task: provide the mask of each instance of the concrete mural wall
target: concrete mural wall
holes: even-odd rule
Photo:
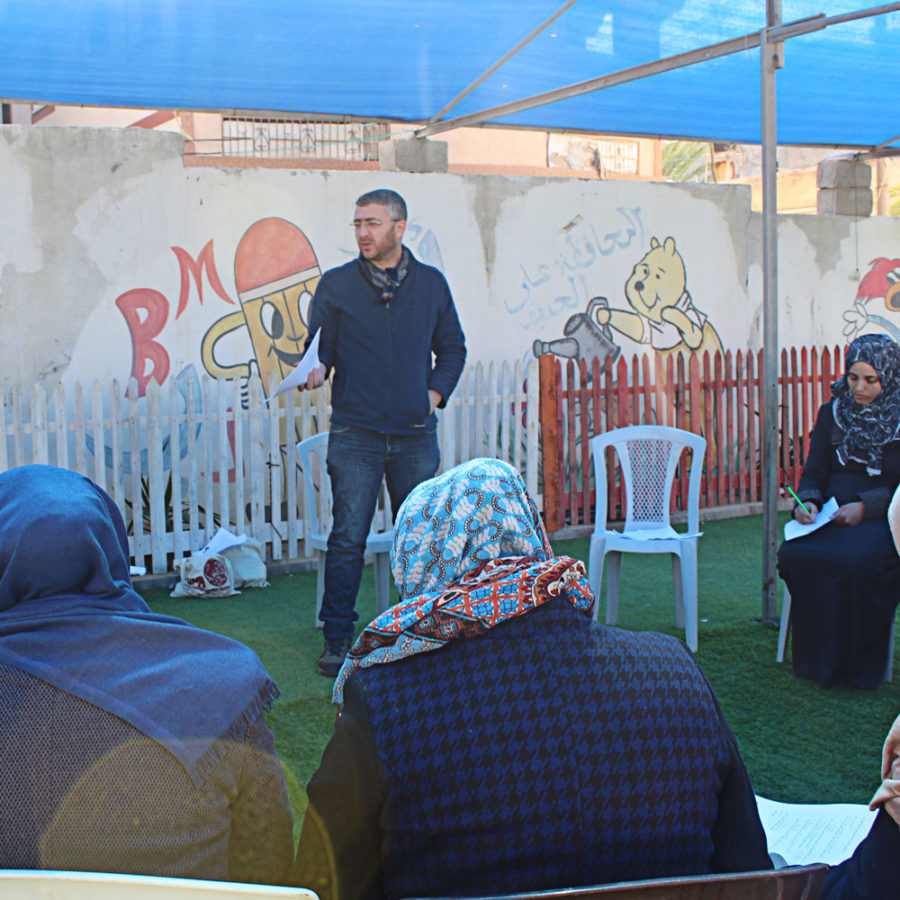
[[[307,307],[320,273],[357,255],[350,223],[356,196],[375,187],[388,186],[405,195],[411,213],[405,242],[417,257],[442,269],[451,285],[468,340],[470,361],[527,359],[542,351],[564,356],[709,349],[758,350],[762,333],[761,218],[750,212],[750,188],[542,178],[257,169],[233,170],[183,166],[181,138],[151,131],[4,127],[0,131],[0,384],[44,385],[136,377],[141,391],[149,380],[192,379],[204,373],[244,379],[252,372],[286,374],[296,361],[306,333]],[[900,223],[895,219],[794,216],[779,221],[781,345],[840,343],[865,331],[887,331],[900,339]]]

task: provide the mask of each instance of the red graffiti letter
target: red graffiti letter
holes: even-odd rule
[[[175,246],[171,248],[178,259],[181,275],[181,287],[178,305],[175,318],[178,319],[186,307],[190,291],[190,277],[192,274],[196,286],[200,303],[203,303],[203,290],[201,277],[204,267],[210,285],[218,296],[230,304],[235,303],[228,295],[218,276],[213,255],[213,243],[212,238],[202,249],[195,261],[183,248]]]
[[[115,302],[126,320],[132,339],[133,356],[132,375],[138,382],[138,397],[144,397],[151,376],[161,385],[168,376],[170,368],[170,358],[164,347],[154,339],[161,332],[167,321],[169,305],[164,295],[154,289],[132,289],[120,295]]]

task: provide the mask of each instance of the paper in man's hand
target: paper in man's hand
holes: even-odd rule
[[[321,365],[318,355],[318,350],[320,334],[320,329],[318,329],[305,353],[294,370],[283,379],[272,396],[265,401],[269,403],[279,395],[295,387],[305,386],[309,375],[313,368]]]

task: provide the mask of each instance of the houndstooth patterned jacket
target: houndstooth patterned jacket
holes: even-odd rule
[[[320,768],[308,786],[310,805],[300,842],[295,877],[325,898],[468,896],[568,887],[632,879],[770,868],[765,836],[758,817],[753,790],[735,742],[706,678],[681,641],[667,636],[601,627],[558,599],[474,638],[452,642],[439,650],[359,671],[347,682],[344,707]]]

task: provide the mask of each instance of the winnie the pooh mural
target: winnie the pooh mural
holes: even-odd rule
[[[563,357],[589,359],[595,356],[617,358],[621,348],[616,342],[616,335],[620,334],[662,357],[663,373],[668,369],[666,357],[695,352],[701,360],[707,350],[712,358],[716,352],[723,353],[723,347],[718,334],[706,315],[695,305],[687,287],[686,268],[674,238],[669,235],[662,243],[655,237],[651,237],[649,249],[634,266],[625,283],[624,293],[630,309],[612,307],[604,296],[591,299],[584,313],[572,317],[565,327],[565,337],[551,341],[535,341],[533,347],[534,356],[550,353]],[[687,393],[675,400],[683,405],[687,429],[700,433],[704,431],[705,399],[701,399],[701,420],[693,423]],[[715,445],[711,436],[706,436],[714,453]]]
[[[720,338],[705,314],[696,307],[686,287],[686,269],[674,238],[670,236],[661,244],[656,237],[651,238],[650,248],[634,267],[625,283],[624,292],[630,309],[612,308],[605,297],[593,297],[584,312],[570,318],[566,325],[564,338],[550,341],[535,340],[533,347],[534,356],[550,353],[567,358],[617,357],[621,348],[615,343],[615,331],[664,355],[693,351],[702,356],[706,350],[712,354],[723,349]]]
[[[635,266],[625,284],[625,296],[632,310],[614,309],[596,304],[592,311],[596,324],[601,327],[606,325],[639,343],[649,345],[656,351],[668,354],[694,350],[699,356],[705,351],[722,351],[721,340],[705,314],[696,307],[686,287],[686,274],[684,262],[676,247],[675,239],[670,236],[661,244],[656,237],[651,238],[649,250]]]

